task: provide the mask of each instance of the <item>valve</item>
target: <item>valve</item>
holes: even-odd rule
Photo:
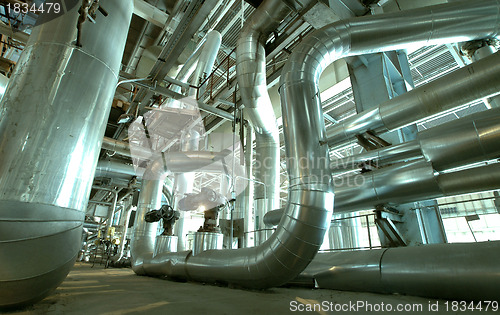
[[[149,223],[157,222],[161,220],[164,230],[161,234],[170,236],[173,235],[173,225],[178,218],[179,220],[180,214],[177,210],[176,212],[170,205],[164,205],[159,209],[150,211],[145,214],[145,221]]]

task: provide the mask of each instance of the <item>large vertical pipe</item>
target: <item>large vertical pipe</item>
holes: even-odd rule
[[[278,27],[281,20],[289,14],[290,10],[283,0],[265,0],[245,23],[237,43],[236,64],[237,78],[243,103],[245,107],[245,113],[255,130],[256,143],[255,154],[257,162],[255,166],[255,178],[257,182],[263,183],[266,185],[255,184],[254,198],[256,215],[256,229],[264,229],[263,217],[267,211],[279,208],[279,165],[280,161],[279,154],[279,134],[273,107],[267,90],[266,77],[266,63],[265,44],[270,33]],[[264,231],[256,233],[255,238],[256,244],[260,244],[268,238],[270,233]]]
[[[198,86],[202,77],[210,73],[213,67],[219,49],[221,44],[221,36],[219,32],[215,31],[210,31],[207,35],[197,63],[196,69],[194,71],[191,85]],[[198,151],[200,138],[200,133],[194,128],[185,131],[181,140],[181,151]],[[176,176],[177,192],[181,195],[179,199],[183,198],[183,195],[192,192],[194,184],[195,174],[193,171],[188,173],[180,174]],[[186,234],[184,228],[185,214],[183,211],[176,223],[176,234],[178,238],[178,243],[177,247],[179,251],[185,250],[185,238]],[[193,88],[189,91],[188,95],[192,97],[196,97],[197,91]],[[201,96],[203,89],[197,93]]]
[[[161,206],[161,196],[163,181],[155,178],[156,179],[143,179],[140,191],[134,226],[134,230],[131,245],[131,258],[133,262],[132,267],[137,274],[142,274],[142,261],[143,257],[152,257],[154,250],[154,242],[156,235],[158,223],[149,223],[145,221],[145,214],[150,211],[159,209]]]
[[[52,20],[42,14],[39,18],[40,25],[34,28],[27,45],[16,67],[1,104],[0,139],[0,307],[15,307],[35,302],[45,297],[63,281],[75,261],[80,246],[84,213],[89,196],[100,147],[114,92],[133,8],[132,0],[104,0],[100,3],[110,14],[106,17],[99,15],[95,24],[87,22],[82,25],[82,47],[75,47],[78,6]]]

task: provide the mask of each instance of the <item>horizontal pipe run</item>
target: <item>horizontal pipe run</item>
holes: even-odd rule
[[[496,53],[455,71],[443,77],[387,101],[374,108],[367,110],[347,119],[331,128],[327,132],[327,141],[330,146],[336,146],[346,142],[363,133],[371,130],[380,133],[396,129],[418,121],[427,117],[471,102],[480,99],[493,96],[500,93],[500,53]]]
[[[310,278],[314,278],[319,288],[326,289],[381,293],[401,294],[457,300],[496,301],[500,300],[500,274],[498,270],[498,262],[500,258],[500,242],[469,243],[435,244],[364,251],[338,252],[318,255],[318,263],[313,262],[303,273]]]
[[[363,210],[374,209],[379,205],[394,205],[423,200],[491,190],[500,188],[500,163],[493,164],[449,173],[435,175],[431,165],[423,160],[418,160],[396,165],[373,171],[344,178],[335,185],[336,192],[335,203],[335,213],[353,212]],[[283,210],[274,210],[265,215],[264,221],[269,225],[277,225],[282,216]]]
[[[500,109],[493,109],[477,113],[419,132],[416,140],[371,151],[361,154],[340,159],[332,160],[331,167],[333,176],[347,171],[357,169],[364,163],[370,163],[377,167],[416,159],[424,157],[427,161],[432,163],[434,170],[441,171],[485,160],[493,159],[500,156],[498,145],[500,141]]]

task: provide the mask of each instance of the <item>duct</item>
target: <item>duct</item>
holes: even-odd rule
[[[385,102],[374,108],[367,110],[347,119],[327,131],[328,145],[335,146],[347,141],[355,136],[370,130],[378,132],[390,131],[415,122],[426,117],[463,105],[476,100],[498,94],[500,90],[500,52],[473,63],[420,87],[403,94]]]
[[[42,14],[39,18],[40,26],[35,27],[15,69],[1,104],[0,127],[0,190],[2,198],[0,205],[0,308],[20,306],[33,303],[47,296],[63,281],[73,264],[80,248],[85,209],[88,201],[99,152],[99,143],[103,137],[110,109],[132,13],[132,1],[114,0],[102,0],[102,4],[109,13],[107,17],[98,18],[96,23],[83,23],[82,28],[82,48],[74,46],[78,16],[78,7],[76,6],[56,19],[48,20],[50,16]]]
[[[358,168],[361,163],[372,162],[379,167],[383,165],[399,163],[424,157],[427,161],[431,162],[435,171],[443,171],[472,163],[493,159],[500,155],[497,145],[500,140],[500,127],[497,122],[500,117],[500,109],[494,109],[477,113],[419,132],[416,140],[371,151],[361,154],[331,161],[332,175]]]
[[[321,265],[314,266],[315,270],[306,270],[308,274],[313,274],[319,288],[341,290],[385,293],[395,293],[458,300],[498,300],[499,296],[498,261],[500,257],[500,242],[494,242],[441,244],[431,244],[422,246],[393,248],[377,250],[333,253],[324,255]]]
[[[268,211],[279,207],[279,133],[271,101],[267,91],[266,76],[266,63],[265,44],[269,35],[290,12],[284,1],[269,0],[263,2],[245,23],[237,42],[236,59],[236,72],[242,101],[245,107],[244,112],[248,120],[253,126],[255,133],[255,156],[257,161],[267,162],[259,163],[254,168],[256,181],[266,185],[255,184],[254,189],[254,197],[256,216],[256,230],[263,229],[263,216]],[[255,235],[256,244],[260,244],[269,237],[267,231],[262,231]]]

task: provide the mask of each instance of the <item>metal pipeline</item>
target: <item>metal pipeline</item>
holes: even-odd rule
[[[208,32],[206,36],[206,40],[201,51],[197,65],[196,69],[193,74],[193,79],[190,85],[197,86],[201,83],[200,82],[210,75],[216,59],[218,51],[220,47],[222,38],[220,32],[213,30]],[[196,97],[196,95],[202,96],[207,87],[205,86],[200,88],[199,92],[193,88],[188,93],[188,95]]]
[[[254,169],[256,181],[266,185],[255,184],[254,189],[254,195],[256,224],[257,230],[264,228],[263,217],[266,212],[279,207],[279,187],[280,183],[279,170],[280,159],[279,154],[279,133],[273,108],[267,89],[266,78],[266,63],[265,44],[270,33],[276,29],[281,21],[289,14],[290,10],[283,0],[265,0],[245,22],[237,43],[236,58],[236,66],[237,78],[242,101],[245,107],[244,112],[254,129],[255,133],[255,157],[258,162]],[[260,244],[270,236],[264,231],[255,235],[256,244]]]
[[[422,246],[393,248],[367,251],[341,252],[325,254],[321,254],[321,263],[306,269],[305,273],[312,275],[320,288],[339,290],[384,293],[393,293],[458,300],[496,300],[500,299],[498,272],[498,262],[500,258],[500,241],[477,243],[431,244]]]
[[[107,160],[107,161],[102,160],[98,162],[95,173],[95,177],[115,177],[120,175],[124,175],[128,177],[136,176],[141,178],[144,172],[144,169],[135,169],[133,165],[121,163],[120,162],[112,161]]]
[[[321,106],[317,84],[322,70],[336,59],[350,55],[397,48],[412,42],[432,42],[445,39],[451,41],[496,36],[499,30],[496,22],[500,13],[498,0],[453,3],[420,9],[339,22],[319,30],[305,38],[290,57],[282,72],[280,89],[289,179],[289,198],[285,212],[275,233],[265,242],[258,247],[233,250],[215,250],[203,252],[196,256],[191,256],[189,252],[161,254],[152,259],[147,248],[147,255],[135,257],[133,266],[136,273],[147,275],[164,275],[209,282],[221,281],[254,288],[265,288],[282,284],[293,278],[307,266],[319,249],[331,220],[333,200],[333,189],[329,172],[328,150]],[[142,226],[137,228],[138,236],[143,235],[150,228]],[[138,211],[138,216],[142,217],[146,213]],[[148,242],[152,243],[154,237],[149,237]]]
[[[0,308],[21,306],[33,303],[47,296],[62,282],[73,265],[81,244],[82,226],[99,152],[99,143],[103,137],[116,84],[133,9],[133,2],[121,0],[101,0],[109,13],[107,17],[100,16],[95,23],[82,24],[82,48],[75,46],[78,6],[54,19],[43,13],[38,19],[39,25],[35,27],[15,69],[1,104],[0,127],[0,196]]]
[[[361,163],[372,163],[379,167],[385,165],[414,160],[424,157],[427,161],[432,163],[433,167],[436,171],[443,171],[476,162],[493,159],[500,155],[500,149],[497,145],[500,141],[500,126],[497,122],[500,118],[500,109],[493,109],[477,113],[419,132],[416,140],[375,150],[341,159],[333,160],[331,164],[332,174],[337,174],[358,168]]]
[[[454,172],[435,175],[431,164],[423,160],[417,160],[408,163],[395,165],[374,171],[343,178],[341,182],[335,184],[335,213],[343,213],[369,209],[373,209],[378,205],[394,205],[423,200],[498,189],[500,185],[500,164],[493,164]],[[269,226],[277,225],[283,214],[283,210],[274,210],[265,215],[265,221]]]
[[[435,175],[431,163],[421,160],[404,163],[343,179],[341,185],[335,185],[336,192],[335,207],[336,213],[371,209],[378,205],[389,204],[401,204],[416,201],[496,189],[500,187],[500,174],[490,173],[500,171],[500,164],[493,164],[450,173]]]
[[[332,146],[338,145],[348,141],[358,135],[370,130],[381,133],[399,128],[430,116],[468,103],[476,100],[492,96],[500,93],[500,53],[495,53],[429,83],[387,101],[374,108],[367,110],[347,119],[328,130],[327,134],[328,144]]]
[[[207,33],[206,38],[200,53],[195,71],[192,75],[193,77],[190,85],[198,86],[202,79],[211,73],[219,49],[221,44],[221,36],[219,32],[213,30]],[[181,139],[181,151],[185,152],[194,151],[199,151],[200,133],[194,128],[184,132]],[[177,193],[181,196],[192,192],[195,178],[195,173],[191,172],[178,174],[175,181],[177,186],[176,189]],[[177,248],[182,251],[185,247],[185,233],[184,228],[185,212],[182,212],[175,225],[175,234],[177,237]],[[205,88],[200,88],[200,90],[193,88],[188,91],[188,95],[194,98],[198,95],[202,95]]]

